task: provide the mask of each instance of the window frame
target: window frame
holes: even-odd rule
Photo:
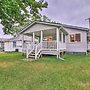
[[[70,34],[70,42],[72,43],[77,42],[81,42],[81,34],[80,33],[76,33],[74,34]],[[73,41],[71,41],[71,35],[73,35]],[[78,38],[79,36],[79,40]]]
[[[16,46],[16,41],[13,41],[13,48],[17,47]]]

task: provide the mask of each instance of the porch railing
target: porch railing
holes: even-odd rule
[[[37,59],[37,57],[41,56],[40,55],[40,51],[42,50],[42,43],[41,42],[36,46],[35,51],[35,59]],[[38,55],[39,55],[40,56],[38,56]]]
[[[39,57],[37,56],[41,54],[41,50],[57,50],[57,41],[52,41],[46,42],[48,41],[42,41],[44,42],[40,42],[39,44],[29,43],[27,43],[27,50],[26,51],[27,57],[28,59],[28,55],[34,50],[35,50],[35,58]],[[65,50],[66,48],[66,43],[63,43],[59,42],[59,44],[58,42],[59,46],[58,50]]]
[[[57,49],[57,42],[56,41],[52,41],[46,42],[48,41],[43,41],[42,44],[42,49]]]
[[[26,53],[28,59],[28,55],[34,50],[34,43],[33,42],[31,43],[27,43],[26,45],[27,49],[26,47]]]

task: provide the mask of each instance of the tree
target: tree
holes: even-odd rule
[[[7,33],[13,34],[13,28],[16,24],[20,25],[24,25],[25,22],[26,24],[27,20],[30,20],[35,18],[39,19],[41,15],[40,16],[40,12],[43,8],[47,8],[48,4],[46,1],[42,0],[0,0],[0,15],[1,23],[4,27],[3,30],[5,34],[9,34]]]
[[[50,20],[47,16],[43,15],[41,19],[41,21],[52,22],[51,19]]]

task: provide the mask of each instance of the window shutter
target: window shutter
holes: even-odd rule
[[[75,41],[80,42],[81,40],[80,34],[75,34]]]

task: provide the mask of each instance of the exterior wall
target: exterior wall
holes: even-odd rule
[[[66,39],[66,42],[67,46],[66,44],[67,52],[87,52],[87,32],[85,31],[83,31],[75,29],[65,28],[66,30],[69,34]],[[70,42],[70,34],[77,34],[80,33],[81,35],[81,41],[79,42]]]
[[[17,48],[19,52],[22,52],[22,41],[20,40],[21,41],[16,41],[16,50]]]
[[[90,43],[88,43],[88,51],[90,51]]]
[[[8,41],[4,43],[4,51],[7,52],[11,52],[16,51],[17,48],[19,52],[22,52],[22,41],[16,41],[16,47],[13,47],[13,41]]]
[[[88,37],[88,51],[90,51],[90,31],[88,34],[89,39]]]
[[[57,27],[46,25],[40,24],[36,24],[34,25],[24,32],[24,33],[28,33],[36,31],[45,30],[47,30],[52,29]]]
[[[4,51],[6,52],[10,52],[15,51],[16,48],[13,47],[13,42],[9,41],[8,41],[4,43]]]
[[[13,39],[9,41],[5,41],[4,46],[4,51],[9,52],[17,51],[16,50],[17,48],[19,52],[22,52],[22,46],[23,48],[22,40],[23,36],[21,35],[19,36],[18,37]],[[32,38],[29,36],[24,35],[24,39],[25,43],[27,42],[31,42]],[[13,41],[16,41],[16,47],[13,47]]]

